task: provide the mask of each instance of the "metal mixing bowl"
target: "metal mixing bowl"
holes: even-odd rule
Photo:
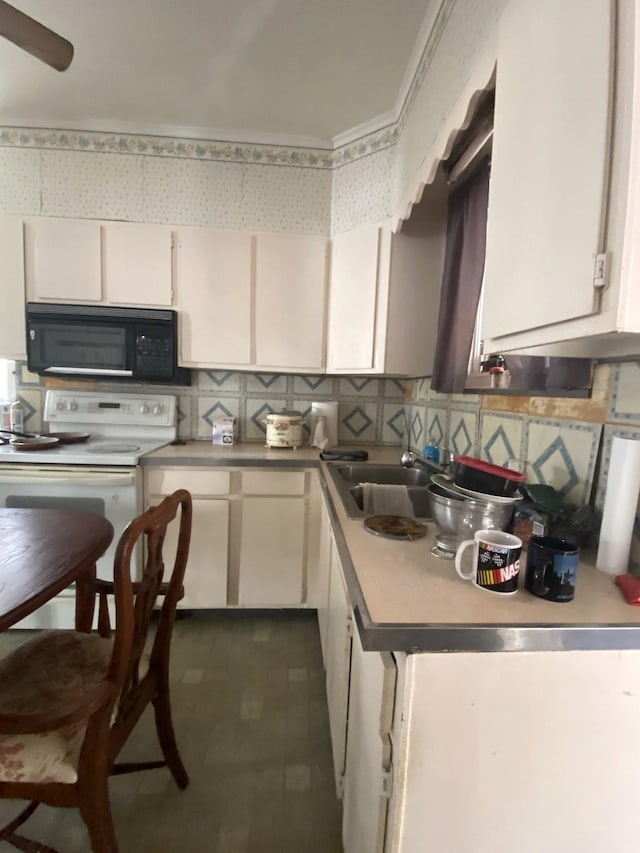
[[[459,517],[465,503],[465,499],[454,497],[446,493],[442,488],[432,482],[427,488],[429,496],[431,515],[443,535],[455,537],[457,534],[457,526]]]
[[[459,518],[467,501],[463,498],[458,498],[451,495],[433,482],[427,488],[430,503],[431,515],[443,535],[456,537]],[[505,530],[510,523],[513,513],[513,504],[487,503],[485,505],[484,515],[492,521],[497,528]]]

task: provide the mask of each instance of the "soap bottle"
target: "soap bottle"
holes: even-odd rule
[[[24,411],[22,403],[18,400],[15,400],[10,407],[10,428],[12,432],[23,432],[24,424]]]
[[[424,449],[423,454],[425,459],[437,465],[440,459],[440,451],[438,445],[433,437],[430,437]]]

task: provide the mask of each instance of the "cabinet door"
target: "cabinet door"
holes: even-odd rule
[[[10,217],[0,217],[0,280],[2,284],[2,310],[0,314],[0,357],[9,359],[26,360],[25,315],[24,256],[23,241],[23,224],[21,219]]]
[[[384,848],[389,787],[391,783],[391,737],[396,678],[395,665],[390,655],[363,651],[358,633],[354,631],[352,649],[349,696],[349,711],[343,805],[343,840],[346,853],[382,853]]]
[[[229,501],[224,499],[212,499],[192,498],[192,529],[189,554],[184,583],[185,594],[178,607],[184,609],[200,609],[225,607],[227,603],[227,579],[229,512]],[[178,525],[171,525],[168,529],[165,547],[166,562],[174,558],[177,543]],[[159,503],[163,498],[151,495],[148,502],[151,505]]]
[[[229,512],[229,501],[224,499],[193,499],[193,521],[189,560],[185,577],[185,597],[179,605],[183,608],[208,608],[225,607],[227,603],[227,579]]]
[[[172,304],[172,232],[169,226],[123,222],[104,222],[103,227],[103,248],[104,300],[115,304],[151,305],[168,306]]]
[[[180,328],[180,363],[189,366],[250,365],[251,359],[252,236],[245,232],[195,228],[179,228],[176,233],[176,294]]]
[[[25,266],[28,299],[37,301],[58,300],[74,302],[100,301],[102,297],[101,274],[101,235],[100,222],[89,220],[55,219],[42,218],[25,221]]]
[[[321,648],[324,665],[327,669],[327,658],[329,611],[329,583],[331,564],[331,554],[333,538],[329,518],[326,510],[323,506],[321,513],[317,568],[314,587],[309,589],[309,604],[317,608]]]
[[[181,467],[170,468],[150,467],[145,472],[145,506],[157,505],[166,496],[181,488],[188,489],[192,495],[193,516],[189,556],[185,577],[185,596],[178,606],[187,609],[195,609],[225,607],[227,603],[227,580],[229,556],[229,513],[230,471],[217,469]],[[169,529],[166,555],[174,557],[178,531],[173,524]]]
[[[599,297],[594,285],[595,257],[602,249],[610,130],[612,81],[612,3],[607,0],[586,4],[578,0],[557,3],[553,0],[515,0],[507,5],[500,23],[494,133],[488,220],[482,335],[494,340],[509,334],[591,314],[599,309]]]
[[[285,606],[300,605],[302,601],[305,529],[305,497],[247,497],[243,499],[239,567],[239,605],[244,606]]]
[[[326,667],[326,684],[335,784],[338,797],[342,798],[345,766],[351,651],[353,624],[353,618],[335,542],[332,541],[331,567],[329,586]]]
[[[256,272],[256,364],[261,367],[317,370],[324,366],[326,270],[327,242],[324,237],[312,235],[258,234],[257,239]]]
[[[368,370],[374,367],[376,316],[378,302],[379,258],[381,229],[376,225],[369,225],[333,237],[332,242],[327,365],[330,370]]]

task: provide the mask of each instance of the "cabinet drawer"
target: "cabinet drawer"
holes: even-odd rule
[[[286,471],[244,471],[242,475],[242,494],[265,495],[303,495],[305,491],[305,472],[301,471],[290,472]]]
[[[150,470],[147,474],[147,494],[170,494],[180,488],[186,489],[194,495],[206,496],[229,493],[230,477],[229,471],[224,470],[200,469],[196,470],[185,467],[183,468]]]

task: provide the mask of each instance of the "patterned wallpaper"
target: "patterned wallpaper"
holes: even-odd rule
[[[328,233],[331,207],[331,174],[328,170],[260,166],[245,164],[148,157],[139,155],[11,148],[0,148],[0,213],[81,218],[114,219],[171,224],[304,233]]]
[[[392,216],[409,185],[414,196],[419,168],[446,124],[453,103],[473,75],[478,59],[495,37],[497,15],[505,0],[477,0],[472,4],[443,0],[397,122],[343,146],[328,150],[122,134],[21,128],[0,128],[0,213],[30,215],[107,218],[177,224],[308,233],[333,233]]]

